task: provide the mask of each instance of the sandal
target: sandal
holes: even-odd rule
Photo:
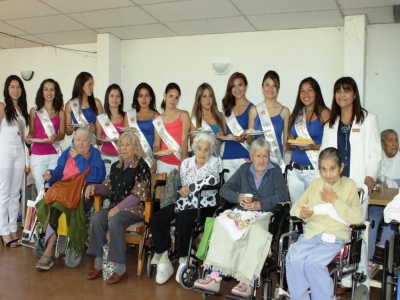
[[[10,240],[9,242],[5,242],[3,236],[1,237],[2,243],[3,245],[8,248],[16,248],[18,245],[17,241],[19,240]]]
[[[53,260],[51,256],[43,255],[42,256],[42,257],[38,262],[36,266],[36,269],[44,271],[47,271],[51,269],[53,265]],[[44,258],[46,260],[43,262],[40,261]]]

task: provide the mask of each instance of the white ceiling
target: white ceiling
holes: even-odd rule
[[[0,48],[15,48],[41,46],[41,44],[62,45],[96,42],[97,33],[109,32],[121,39],[137,39],[163,37],[240,32],[335,26],[343,26],[345,15],[367,14],[369,24],[394,23],[393,5],[400,5],[400,0],[0,0],[0,32],[38,42],[38,44],[8,36],[0,33]]]

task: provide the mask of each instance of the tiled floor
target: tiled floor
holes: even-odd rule
[[[148,278],[145,271],[141,277],[136,276],[137,252],[127,254],[129,278],[114,286],[108,286],[101,278],[91,281],[85,279],[93,264],[93,259],[85,255],[77,268],[71,269],[66,266],[62,258],[54,259],[54,266],[49,272],[40,272],[35,269],[37,259],[30,248],[22,247],[11,249],[0,246],[0,299],[79,299],[110,299],[114,298],[119,300],[126,299],[150,300],[155,299],[171,300],[176,299],[202,299],[202,295],[183,289],[175,280],[173,275],[165,285],[157,285],[154,278]],[[222,282],[221,291],[224,296],[237,283],[232,279],[230,282]],[[370,299],[380,299],[380,290],[372,288]],[[351,295],[349,293],[340,299],[350,299]],[[261,300],[261,288],[256,298]],[[219,299],[213,296],[206,299]]]

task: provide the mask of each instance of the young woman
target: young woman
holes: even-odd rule
[[[249,115],[249,120],[248,127],[257,130],[264,130],[264,138],[271,144],[271,154],[270,152],[271,161],[279,165],[284,173],[285,168],[284,157],[284,151],[286,151],[286,146],[285,144],[290,113],[288,108],[287,108],[277,101],[277,98],[280,87],[280,79],[278,74],[274,71],[270,70],[264,76],[262,83],[262,89],[264,96],[264,101],[251,108]],[[247,139],[251,142],[251,137]]]
[[[247,99],[245,95],[247,87],[247,79],[243,73],[236,72],[231,75],[228,81],[225,95],[222,101],[224,117],[224,122],[226,125],[226,134],[236,136],[235,140],[224,141],[224,149],[222,157],[222,168],[230,170],[225,175],[225,180],[229,179],[243,163],[250,160],[249,145],[245,139],[244,130],[248,129],[249,117],[249,112],[253,104]],[[221,138],[223,134],[222,132],[217,135],[217,138]]]
[[[59,142],[63,140],[65,136],[65,114],[63,108],[64,104],[63,97],[59,84],[54,79],[46,79],[41,84],[37,92],[35,103],[36,107],[33,107],[30,111],[30,127],[29,133],[26,138],[27,143],[31,143],[31,139],[45,139],[45,142],[33,142],[31,158],[31,169],[37,191],[39,192],[43,185],[44,181],[41,175],[48,169],[53,169],[56,167],[58,158],[61,153]]]
[[[371,194],[379,172],[382,153],[378,120],[376,116],[362,108],[357,85],[353,78],[349,77],[342,77],[335,82],[334,89],[334,96],[331,109],[331,115],[328,123],[324,127],[323,138],[321,147],[321,151],[328,147],[335,147],[338,149],[344,165],[343,175],[352,179],[359,185],[365,184]],[[366,248],[363,244],[361,255],[361,260],[357,272],[368,274]],[[343,294],[351,285],[351,278],[348,276],[342,280],[342,287],[338,291],[338,295]],[[363,208],[363,215],[365,221],[369,200],[369,195],[365,195],[362,202]],[[369,278],[363,283],[369,287],[369,279]]]
[[[103,113],[103,108],[99,99],[93,97],[93,93],[94,81],[92,75],[87,72],[81,72],[76,78],[72,93],[72,97],[65,106],[66,124],[66,134],[71,135],[75,130],[77,126],[85,124],[90,125],[90,129],[92,133],[95,133],[96,127],[96,116]]]
[[[19,206],[20,190],[22,184],[24,169],[28,162],[27,157],[28,153],[24,143],[25,129],[25,125],[29,123],[29,115],[27,109],[27,105],[26,94],[22,80],[17,75],[11,75],[6,80],[4,87],[4,102],[0,102],[0,139],[1,143],[0,152],[0,156],[3,160],[0,166],[0,235],[4,246],[9,247],[15,247],[18,245],[17,226],[17,219]]]
[[[139,129],[137,135],[140,141],[145,154],[144,159],[150,168],[153,174],[157,168],[157,163],[153,156],[154,140],[155,132],[153,122],[153,120],[160,115],[156,109],[156,97],[152,88],[149,84],[142,82],[135,88],[132,104],[132,110],[127,111],[124,120],[124,125],[127,127],[133,127]]]
[[[179,169],[181,163],[188,155],[188,133],[190,129],[190,117],[188,112],[177,108],[177,106],[181,93],[180,87],[175,83],[169,83],[165,89],[164,98],[161,104],[161,108],[163,109],[163,113],[153,120],[153,122],[155,129],[154,152],[157,152],[161,150],[172,149],[176,151],[173,154],[160,157],[156,157],[157,161],[157,172],[161,173],[165,172],[170,173],[174,168]]]
[[[290,166],[287,172],[287,181],[289,190],[290,198],[293,204],[295,203],[309,186],[314,177],[314,172],[318,171],[318,153],[321,145],[323,133],[323,126],[329,119],[330,115],[330,111],[326,106],[318,83],[313,77],[309,77],[302,80],[299,86],[298,92],[294,109],[290,117],[289,124],[288,139],[294,139],[298,137],[312,139],[315,144],[304,146],[296,146],[289,143],[286,144],[288,150],[292,150]]]
[[[101,152],[101,156],[105,164],[106,170],[106,176],[110,174],[111,165],[118,160],[118,148],[116,142],[121,133],[121,129],[124,125],[124,113],[123,108],[124,102],[123,93],[118,84],[112,84],[107,88],[105,96],[104,105],[105,113],[98,115],[96,122],[96,135],[98,142],[102,143]],[[103,143],[100,139],[113,139],[116,141],[108,141]]]
[[[216,101],[214,92],[211,86],[207,83],[202,83],[198,88],[196,92],[195,100],[192,111],[191,122],[191,132],[201,127],[204,130],[209,130],[213,131],[210,133],[214,139],[217,134],[221,131],[225,136],[225,127],[223,123],[223,119],[218,109]],[[212,154],[217,157],[220,157],[220,145],[219,141],[215,140],[214,148]]]

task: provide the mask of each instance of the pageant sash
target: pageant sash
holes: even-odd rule
[[[238,122],[235,115],[234,114],[232,110],[230,117],[225,116],[226,124],[234,135],[236,136],[240,136],[244,131],[244,130]],[[250,145],[249,145],[246,141],[240,144],[248,151],[250,150]]]
[[[53,135],[57,135],[57,134],[54,127],[50,117],[47,112],[47,111],[44,107],[37,111],[37,115],[44,129],[46,134],[48,137],[49,138]],[[53,145],[59,155],[61,155],[61,149],[59,141],[55,141]]]
[[[210,134],[214,139],[214,147],[213,151],[216,157],[219,158],[220,156],[220,144],[218,140],[217,141],[214,133],[212,129],[209,125],[209,124],[202,120],[201,127],[205,130],[209,131],[211,132],[207,134]],[[192,115],[191,121],[195,128],[196,130],[196,118],[193,116]]]
[[[128,126],[130,127],[134,127],[138,129],[139,130],[135,131],[136,134],[139,139],[143,149],[146,155],[144,159],[150,168],[152,168],[152,167],[155,162],[155,160],[153,156],[151,147],[148,142],[147,140],[137,123],[136,110],[137,109],[133,109],[128,111],[127,110]]]
[[[271,161],[278,164],[281,168],[283,173],[285,169],[285,164],[283,160],[281,155],[279,146],[276,137],[275,129],[274,128],[266,106],[264,101],[256,106],[257,113],[260,119],[265,138],[270,144],[271,148],[270,155]]]
[[[113,139],[117,139],[119,138],[119,134],[113,123],[111,122],[106,113],[104,113],[102,114],[97,116],[97,120],[98,120],[102,128],[106,134],[108,138]],[[112,144],[118,153],[118,148],[115,142],[111,141]]]
[[[158,117],[153,120],[153,122],[154,126],[158,133],[160,137],[168,147],[170,149],[171,149],[175,150],[174,154],[181,162],[181,148],[179,145],[168,132],[165,127],[162,119],[162,115],[159,115]]]
[[[89,125],[89,123],[85,117],[80,107],[79,100],[80,99],[76,98],[70,100],[71,109],[73,113],[75,118],[80,125]]]
[[[306,122],[306,118],[305,107],[303,107],[302,110],[302,114],[298,116],[295,122],[295,129],[299,137],[301,137],[311,139],[311,137],[307,129]],[[317,170],[318,164],[318,150],[309,150],[304,152],[306,153],[306,154],[314,168],[314,170]]]

